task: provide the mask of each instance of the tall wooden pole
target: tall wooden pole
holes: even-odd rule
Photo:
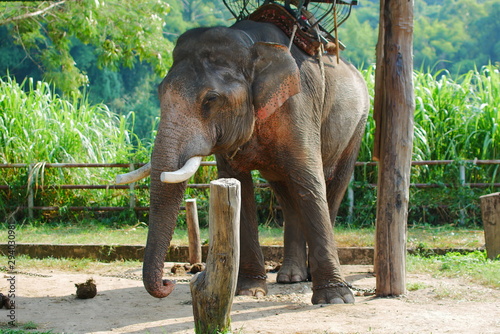
[[[188,230],[189,250],[189,260],[190,264],[201,263],[202,261],[202,249],[201,244],[199,224],[197,208],[196,199],[186,199],[186,221]]]
[[[192,278],[190,285],[192,296],[192,302],[195,325],[195,333],[200,334],[208,334],[225,333],[230,331],[230,313],[236,289],[240,253],[239,234],[240,228],[241,190],[240,182],[235,179],[219,179],[210,183],[209,242],[209,250],[205,270]]]
[[[413,141],[414,97],[412,76],[413,72],[412,46],[413,34],[413,0],[380,0],[380,18],[375,87],[374,117],[377,124],[374,153],[375,159],[379,160],[375,257],[376,289],[378,296],[400,295],[405,293],[406,289],[405,267],[406,263],[406,231],[409,191],[411,160]]]

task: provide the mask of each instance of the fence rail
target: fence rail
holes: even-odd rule
[[[129,185],[117,185],[113,184],[101,185],[73,185],[75,184],[51,185],[28,184],[16,188],[28,189],[27,205],[23,206],[18,206],[19,209],[28,209],[29,216],[33,218],[33,211],[37,210],[42,211],[58,211],[62,207],[52,206],[34,206],[34,190],[59,189],[73,190],[84,189],[100,189],[104,190],[117,189],[130,189],[130,205],[126,207],[83,206],[75,206],[65,207],[66,210],[75,211],[121,211],[129,209],[137,211],[147,211],[150,207],[144,207],[136,206],[134,189],[148,189],[149,185],[137,185],[133,183]],[[0,169],[27,168],[29,173],[35,166],[43,166],[43,168],[128,168],[132,171],[136,168],[144,165],[144,163],[116,163],[100,164],[94,163],[90,164],[80,163],[40,163],[36,164],[16,163],[11,164],[0,164]],[[475,188],[488,188],[486,187],[500,188],[500,183],[467,183],[465,176],[465,164],[484,165],[500,165],[500,160],[461,160],[459,167],[459,181],[460,186]],[[434,165],[448,165],[458,162],[453,160],[428,160],[426,161],[413,161],[411,166]],[[414,183],[409,186],[419,188],[428,188],[451,187],[456,186],[453,184],[430,184]],[[209,188],[209,184],[188,184],[188,188],[199,188],[197,189]],[[347,194],[349,198],[350,206],[354,207],[354,201],[352,191],[352,182]],[[356,162],[355,166],[376,166],[378,162]],[[202,161],[201,166],[216,166],[216,161]],[[264,188],[269,187],[269,183],[256,183],[254,187]],[[5,191],[14,188],[8,185],[0,185],[0,189]],[[376,184],[370,184],[371,187],[376,187]]]

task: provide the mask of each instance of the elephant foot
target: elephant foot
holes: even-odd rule
[[[352,304],[355,302],[353,293],[351,291],[348,283],[328,283],[328,284],[317,286],[313,286],[313,295],[311,300],[313,304]]]
[[[240,295],[260,297],[266,296],[268,291],[267,286],[266,275],[246,276],[241,276],[241,274],[238,278],[238,282],[236,290],[236,295]]]
[[[279,283],[285,284],[303,282],[308,280],[308,275],[307,268],[302,268],[296,265],[283,265],[279,271],[277,275],[276,281]]]

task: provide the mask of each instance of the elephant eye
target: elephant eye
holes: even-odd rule
[[[215,108],[221,104],[221,99],[222,101],[220,94],[214,91],[209,91],[205,96],[203,99],[202,106],[202,113],[204,118],[208,118],[212,115],[211,111]]]
[[[205,96],[203,102],[204,105],[214,103],[220,96],[220,94],[214,91],[209,91]]]

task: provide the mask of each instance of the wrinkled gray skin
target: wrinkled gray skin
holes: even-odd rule
[[[152,156],[150,222],[143,270],[144,284],[150,294],[159,298],[167,296],[173,290],[173,283],[162,279],[164,259],[169,246],[186,184],[165,184],[160,182],[160,172],[178,170],[190,157],[216,154],[219,176],[237,178],[242,184],[241,237],[241,260],[237,293],[260,296],[267,293],[263,256],[258,241],[256,208],[250,171],[259,170],[272,186],[283,209],[285,221],[284,252],[284,263],[277,277],[279,283],[306,281],[308,265],[313,283],[313,303],[351,303],[355,300],[349,288],[334,284],[343,282],[332,227],[356,160],[369,106],[366,84],[353,66],[341,60],[338,65],[334,56],[325,55],[323,59],[326,75],[326,84],[324,85],[318,61],[293,46],[291,51],[277,44],[288,45],[289,39],[277,28],[271,24],[242,21],[230,28],[199,28],[187,32],[180,37],[174,50],[173,66],[159,87],[159,96],[161,103],[161,119]]]

